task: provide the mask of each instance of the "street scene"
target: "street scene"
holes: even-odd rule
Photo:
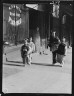
[[[53,1],[45,4],[44,3],[32,4],[12,4],[4,3],[3,6],[3,56],[2,61],[3,59],[2,70],[2,92],[5,93],[59,93],[72,94],[72,15],[73,17],[72,10],[72,0],[71,2],[65,1],[67,2],[58,2]]]

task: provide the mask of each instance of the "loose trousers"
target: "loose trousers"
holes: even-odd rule
[[[25,56],[21,59],[23,60],[23,64],[29,63],[28,62],[28,58],[29,57]]]
[[[52,57],[53,63],[56,63],[57,61],[57,51],[53,51],[55,52],[52,52]]]
[[[63,55],[57,54],[57,62],[62,63],[64,62],[65,56]]]

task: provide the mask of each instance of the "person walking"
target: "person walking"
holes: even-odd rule
[[[30,66],[31,64],[29,56],[30,52],[31,54],[30,50],[31,50],[30,46],[28,46],[28,43],[26,38],[24,41],[24,44],[21,48],[21,58],[22,56],[24,67],[27,62]]]
[[[53,60],[52,64],[55,64],[57,61],[57,57],[56,59],[57,54],[57,50],[60,42],[60,39],[56,36],[55,35],[56,32],[52,32],[52,35],[50,37],[49,48],[50,46],[50,51],[52,51],[52,56]]]

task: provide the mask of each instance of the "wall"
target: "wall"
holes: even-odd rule
[[[65,37],[67,42],[68,42],[70,46],[72,43],[72,14],[73,16],[72,10],[72,6],[69,5],[71,4],[66,4],[66,5],[61,3],[60,6],[60,14],[59,12],[60,18],[59,17],[60,27],[59,26],[60,33],[60,39],[62,39],[62,37]],[[62,20],[63,22],[63,16],[66,15],[65,22],[63,24]]]
[[[21,11],[21,15],[22,23],[20,25],[16,26],[16,27],[11,25],[8,21],[9,17],[9,11],[10,13],[9,8],[10,4],[4,4],[3,7],[3,40],[5,40],[12,43],[15,43],[15,39],[17,43],[18,42],[21,41],[25,38],[28,38],[29,36],[29,14],[28,10],[24,11],[25,10]],[[15,38],[16,35],[16,40]],[[17,5],[18,7],[18,4]]]
[[[49,13],[44,12],[40,11],[37,11],[32,9],[32,10],[29,11],[29,30],[30,28],[29,33],[29,37],[32,37],[34,42],[36,45],[36,50],[39,50],[38,45],[39,47],[42,46],[46,47],[47,45],[47,38],[49,37],[50,31],[49,33],[50,28],[48,27],[50,26],[49,23],[50,25],[49,20]],[[39,29],[39,31],[37,31],[37,26]]]

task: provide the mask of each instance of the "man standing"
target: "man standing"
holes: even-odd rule
[[[52,34],[50,38],[50,43],[49,41],[50,45],[49,43],[50,47],[49,45],[50,49],[50,51],[52,51],[53,64],[55,64],[57,61],[56,57],[57,53],[57,50],[60,42],[59,38],[55,36],[55,33],[57,32],[52,32]]]

